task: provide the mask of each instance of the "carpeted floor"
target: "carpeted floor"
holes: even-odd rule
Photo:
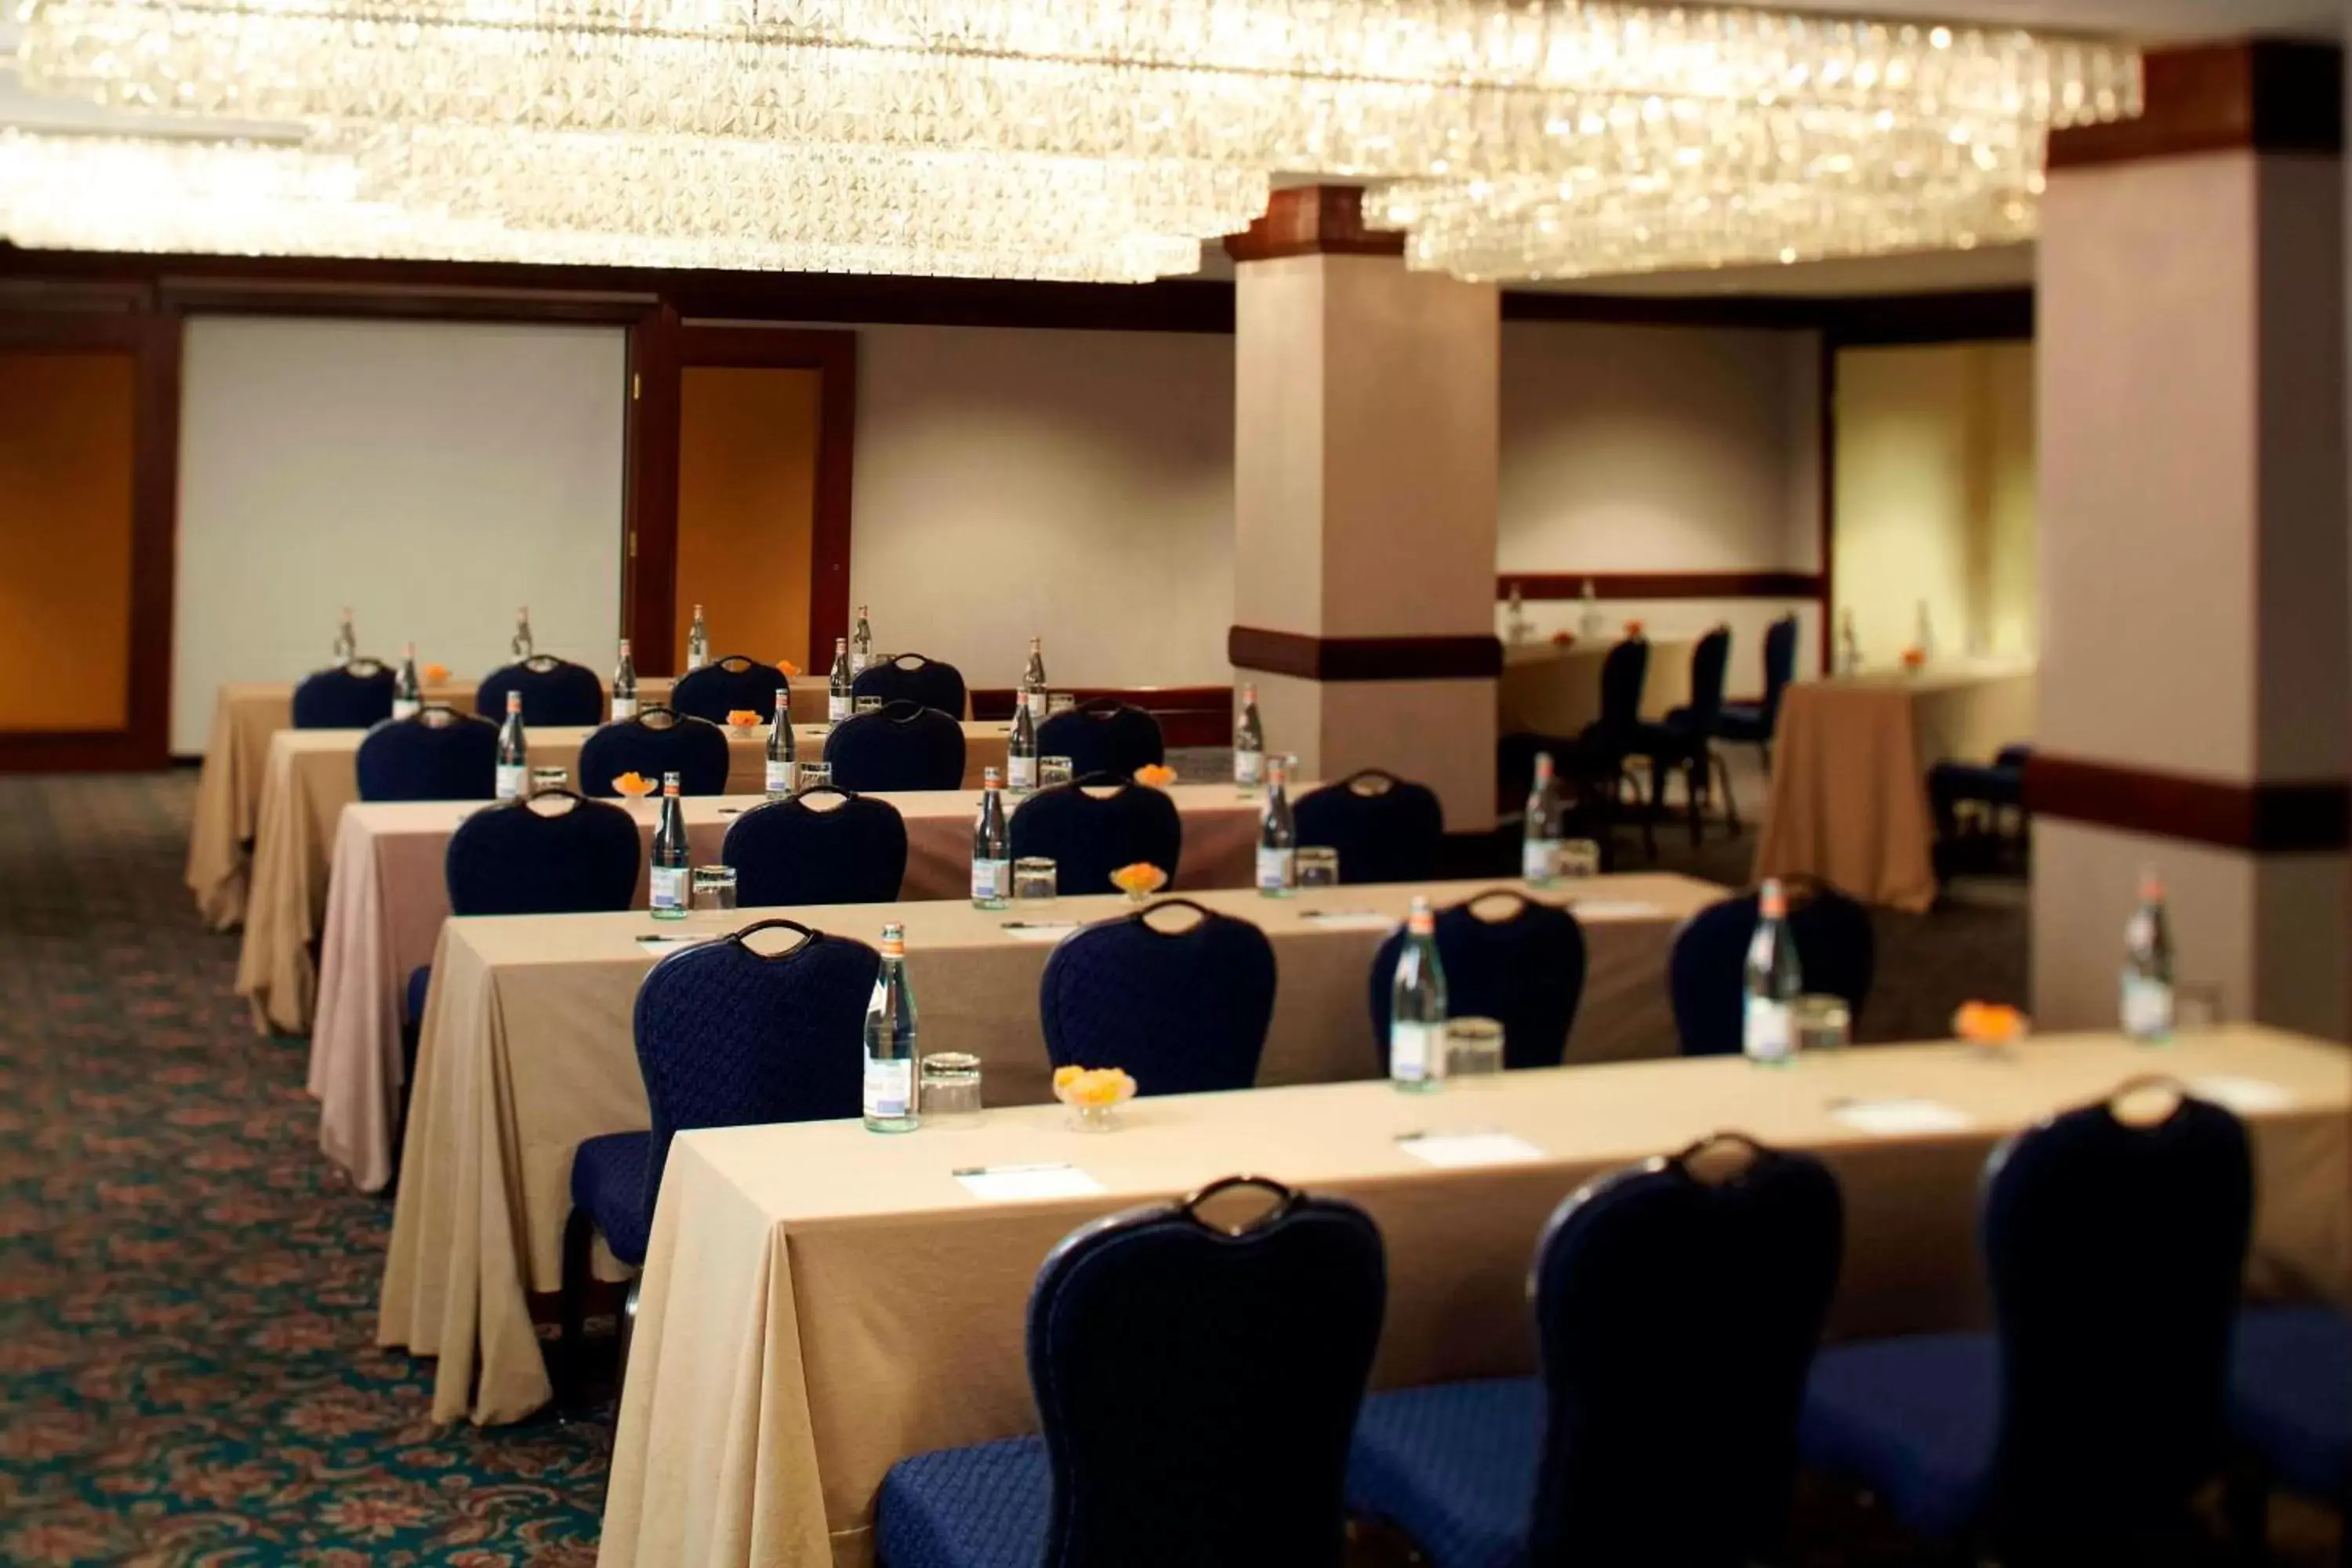
[[[608,1450],[610,1411],[488,1431],[427,1421],[429,1365],[373,1346],[375,1293],[390,1209],[341,1185],[315,1147],[316,1107],[304,1090],[306,1042],[257,1037],[232,990],[236,939],[201,930],[180,879],[195,775],[0,778],[0,1559],[18,1563],[551,1565],[592,1562]],[[1874,1040],[1940,1033],[1954,1004],[1973,995],[2023,1000],[2024,922],[2015,889],[1995,888],[1927,918],[1882,916],[1879,991],[1862,1028]],[[1823,1567],[1921,1562],[1862,1518],[1834,1513],[1802,1560]],[[1661,837],[1665,864],[1742,882],[1753,837],[1691,848],[1678,829]],[[1187,772],[1216,775],[1222,758],[1186,756]]]

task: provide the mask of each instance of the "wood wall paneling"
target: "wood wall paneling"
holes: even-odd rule
[[[1586,582],[1592,584],[1596,598],[1606,600],[1706,599],[1739,598],[1815,599],[1824,594],[1823,579],[1815,574],[1769,570],[1734,572],[1586,573],[1506,573],[1496,576],[1496,599],[1507,599],[1515,585],[1525,601],[1557,601],[1580,599]]]
[[[2258,854],[2342,851],[2352,844],[2352,786],[2343,780],[2284,781],[2238,784],[2035,752],[2026,766],[2025,798],[2028,810],[2038,816]]]
[[[1502,644],[1492,636],[1423,636],[1325,637],[1286,631],[1234,626],[1228,632],[1228,658],[1235,667],[1325,682],[1459,679],[1492,679],[1502,668]]]

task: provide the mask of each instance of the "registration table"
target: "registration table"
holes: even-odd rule
[[[1951,1045],[1859,1049],[1778,1070],[1723,1058],[1509,1074],[1498,1086],[1407,1098],[1374,1082],[1133,1102],[1110,1134],[1076,1134],[1058,1106],[992,1112],[972,1130],[877,1138],[853,1121],[687,1132],[672,1147],[654,1227],[615,1441],[599,1561],[603,1568],[803,1568],[870,1563],[874,1500],[887,1467],[904,1456],[1035,1430],[1024,1346],[1024,1309],[1036,1268],[1056,1241],[1087,1220],[1246,1171],[1362,1204],[1382,1229],[1389,1297],[1373,1381],[1377,1387],[1525,1373],[1535,1363],[1526,1279],[1539,1230],[1552,1208],[1591,1175],[1728,1128],[1823,1155],[1843,1184],[1846,1229],[1832,1337],[1979,1326],[1985,1318],[1974,1236],[1979,1171],[1994,1142],[2058,1109],[2106,1096],[2137,1074],[2223,1075],[2252,1110],[2260,1204],[2249,1277],[2257,1291],[2307,1284],[2340,1299],[2345,1281],[2351,1073],[2342,1047],[2247,1028],[2188,1040],[2158,1055],[2103,1037],[2035,1038],[2013,1056],[1989,1059]],[[1063,1163],[1097,1187],[1086,1194],[1007,1202],[979,1198],[956,1176],[971,1168]],[[1522,1162],[1438,1168],[1410,1152],[1402,1135],[1450,1129],[1495,1129],[1523,1142]]]
[[[480,803],[360,803],[345,807],[336,834],[319,963],[319,998],[311,1041],[309,1089],[321,1102],[320,1145],[365,1191],[380,1191],[391,1176],[393,1132],[403,1075],[399,1026],[408,973],[430,961],[441,924],[450,913],[443,866],[449,838]],[[1170,788],[1182,819],[1183,844],[1175,883],[1177,890],[1246,888],[1251,883],[1261,804],[1225,784]],[[968,897],[972,829],[981,795],[977,790],[873,795],[898,809],[907,825],[909,854],[899,897],[911,902]],[[689,797],[683,803],[695,864],[718,863],[726,832],[743,812],[761,804],[759,796]],[[657,816],[656,802],[627,803],[648,846]],[[635,904],[646,903],[646,879],[641,870]]]
[[[551,1393],[525,1296],[557,1289],[572,1152],[587,1137],[649,1125],[630,1028],[637,984],[659,954],[638,941],[654,931],[644,915],[453,919],[442,925],[405,1133],[378,1331],[379,1343],[440,1356],[433,1408],[436,1420],[514,1421],[545,1403]],[[1070,922],[1117,916],[1129,906],[1116,897],[1060,900],[1042,910],[979,911],[964,901],[694,916],[686,931],[712,935],[778,912],[871,942],[886,921],[903,922],[926,1051],[968,1051],[982,1058],[988,1103],[1011,1106],[1048,1100],[1050,1071],[1038,1019],[1039,981],[1058,929],[1007,922]],[[1486,890],[1487,883],[1350,887],[1293,900],[1267,900],[1249,890],[1199,894],[1202,905],[1256,921],[1272,940],[1278,967],[1277,1000],[1257,1081],[1273,1086],[1367,1078],[1381,1071],[1368,1010],[1370,955],[1418,891],[1444,904]],[[1721,889],[1678,876],[1596,878],[1577,889],[1588,945],[1588,981],[1569,1049],[1572,1061],[1666,1055],[1676,1047],[1663,971],[1672,931],[1682,919],[1722,896]]]
[[[1497,688],[1498,734],[1530,733],[1555,737],[1574,736],[1601,717],[1601,669],[1616,638],[1579,642],[1565,647],[1549,643],[1507,644]],[[1695,643],[1689,640],[1652,640],[1640,712],[1643,718],[1659,721],[1673,709],[1689,702],[1689,660]]]
[[[209,929],[228,930],[242,922],[247,900],[247,847],[256,837],[266,761],[272,735],[291,728],[291,682],[236,682],[220,686],[200,769],[184,879]],[[478,684],[434,684],[423,689],[425,701],[470,712],[478,691]],[[639,700],[648,703],[665,701],[672,684],[667,678],[640,678]],[[825,681],[793,680],[794,702],[825,700]]]
[[[1773,747],[1769,800],[1754,864],[1756,877],[1803,875],[1822,879],[1865,900],[1921,913],[1935,902],[1934,825],[1924,782],[1927,769],[1940,760],[1989,761],[2002,746],[2032,741],[2035,711],[2035,671],[2031,659],[1990,657],[1955,659],[1911,672],[1872,674],[1791,685],[1784,693]]]
[[[270,741],[254,842],[250,890],[236,981],[237,993],[249,999],[257,1029],[293,1034],[309,1030],[313,1016],[316,979],[310,946],[322,933],[333,839],[340,812],[358,798],[354,756],[365,731],[285,730]],[[768,729],[761,725],[740,734],[730,731],[730,767],[726,794],[751,795],[762,788]],[[579,752],[593,729],[547,727],[529,731],[529,758],[533,767],[562,767],[576,778]],[[1002,723],[966,722],[966,785],[978,787],[982,768],[1003,764],[1008,737]],[[814,761],[823,753],[824,726],[796,726],[797,743],[803,757]]]

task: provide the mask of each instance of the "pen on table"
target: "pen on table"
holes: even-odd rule
[[[951,1172],[951,1175],[958,1177],[982,1175],[1032,1173],[1067,1169],[1066,1163],[1059,1162],[958,1168]]]

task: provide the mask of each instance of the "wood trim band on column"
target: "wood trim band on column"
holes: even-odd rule
[[[1229,629],[1228,656],[1234,667],[1321,682],[1352,682],[1494,679],[1500,673],[1503,659],[1501,640],[1492,636],[1412,636],[1330,638],[1278,630],[1234,626]]]
[[[2146,110],[2136,120],[2059,129],[2049,139],[2047,167],[2055,170],[2215,152],[2340,154],[2344,145],[2343,52],[2336,44],[2280,38],[2153,50],[2145,57]]]
[[[2352,845],[2352,782],[2342,780],[2237,784],[2038,752],[2028,763],[2025,777],[2025,805],[2033,815],[2256,854],[2342,851]]]
[[[1402,258],[1404,246],[1403,233],[1368,229],[1361,215],[1361,190],[1354,186],[1308,185],[1274,191],[1267,211],[1241,234],[1227,237],[1223,245],[1234,262],[1242,263],[1306,255],[1341,254]]]
[[[1783,571],[1633,573],[1515,573],[1497,575],[1496,600],[1507,600],[1515,584],[1527,602],[1580,599],[1586,581],[1592,583],[1596,597],[1602,600],[1757,598],[1781,599],[1814,599],[1822,596],[1822,577],[1813,574]]]

